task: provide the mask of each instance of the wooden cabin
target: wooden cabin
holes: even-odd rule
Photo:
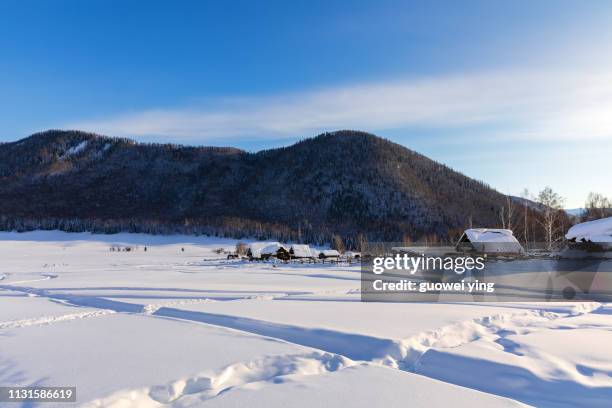
[[[309,245],[299,245],[295,244],[290,247],[290,248],[289,252],[291,259],[314,259],[315,256],[313,254]]]
[[[336,250],[331,249],[329,250],[321,250],[319,253],[319,259],[327,259],[338,260],[340,257],[340,253]]]
[[[522,246],[514,236],[512,231],[507,229],[497,229],[480,228],[476,229],[467,229],[463,234],[459,240],[456,247],[458,251],[472,251],[484,253],[491,253],[518,254],[524,251]]]
[[[277,242],[255,242],[250,245],[248,249],[247,254],[249,260],[267,260],[274,257],[279,259],[286,260],[290,259],[289,251],[286,247],[281,244]]]
[[[612,217],[611,217],[590,221],[574,225],[570,228],[565,237],[572,248],[581,249],[589,251],[605,251],[612,250]]]

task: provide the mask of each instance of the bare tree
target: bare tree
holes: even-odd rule
[[[335,234],[332,238],[331,247],[341,253],[343,253],[345,249],[344,242],[340,236]]]
[[[552,243],[555,242],[558,234],[558,225],[562,211],[563,206],[565,199],[555,192],[550,187],[546,187],[538,194],[537,201],[541,204],[540,215],[538,221],[543,229],[544,235],[547,245],[548,250],[552,250]]]
[[[512,229],[512,221],[514,216],[515,204],[512,196],[507,195],[509,196],[506,196],[506,204],[507,208],[506,212],[507,216],[507,221],[506,223],[507,229]]]
[[[523,235],[525,244],[527,244],[529,240],[529,227],[528,223],[529,217],[528,218],[529,212],[529,202],[531,199],[531,195],[528,189],[526,187],[521,194],[521,196],[523,199]]]
[[[359,233],[357,236],[357,251],[362,252],[367,250],[368,243],[366,238],[364,234],[363,233]]]
[[[612,200],[611,200],[599,193],[594,192],[590,192],[585,203],[585,213],[583,217],[586,220],[591,220],[609,217],[612,216]]]
[[[243,242],[237,242],[236,245],[235,250],[237,255],[239,255],[243,256],[247,254],[248,250],[248,245]]]

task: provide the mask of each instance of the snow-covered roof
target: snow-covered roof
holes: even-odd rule
[[[361,255],[361,253],[360,252],[352,251],[348,251],[343,254],[347,257],[360,257]]]
[[[255,258],[259,258],[263,255],[276,254],[277,250],[282,247],[284,248],[280,243],[276,242],[255,242],[248,245],[251,252],[251,256]]]
[[[291,246],[290,250],[292,251],[293,256],[301,258],[309,258],[314,256],[311,251],[309,245],[303,245],[301,244],[299,245],[296,244]]]
[[[340,253],[336,250],[331,249],[327,250],[323,250],[319,251],[319,255],[322,255],[326,257],[339,257],[340,255]]]
[[[470,242],[518,242],[514,236],[512,231],[507,229],[498,229],[479,228],[475,229],[469,229],[465,230],[465,233]]]
[[[570,228],[565,237],[569,240],[574,239],[577,241],[588,241],[596,243],[612,243],[612,217],[606,218],[577,224]]]
[[[523,250],[522,246],[514,236],[512,231],[507,229],[498,229],[478,228],[476,229],[467,229],[464,234],[476,250],[485,252],[516,253],[522,252]]]
[[[281,244],[277,242],[274,242],[267,246],[262,249],[261,252],[262,255],[275,254],[276,254],[278,250],[282,248],[286,250],[286,247]]]

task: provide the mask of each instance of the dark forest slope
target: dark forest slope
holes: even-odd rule
[[[0,144],[0,227],[5,229],[58,228],[73,230],[171,232],[175,231],[217,233],[236,236],[245,235],[324,242],[335,232],[348,239],[364,232],[370,240],[399,240],[407,236],[416,239],[429,234],[445,237],[451,231],[466,226],[471,216],[475,225],[496,226],[499,210],[506,197],[481,182],[469,178],[402,146],[363,132],[345,131],[324,134],[288,147],[252,153],[230,148],[195,147],[143,144],[76,131],[49,131],[33,135],[19,142]]]

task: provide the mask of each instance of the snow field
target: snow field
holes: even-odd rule
[[[399,304],[359,302],[359,267],[354,265],[316,265],[256,263],[224,260],[214,249],[234,247],[236,241],[204,237],[161,237],[125,234],[106,236],[39,231],[22,234],[0,232],[0,385],[77,385],[77,406],[91,407],[308,406],[406,406],[500,407],[528,405],[550,407],[605,407],[612,398],[612,306],[598,303]],[[110,252],[110,247],[131,246],[131,252]]]

